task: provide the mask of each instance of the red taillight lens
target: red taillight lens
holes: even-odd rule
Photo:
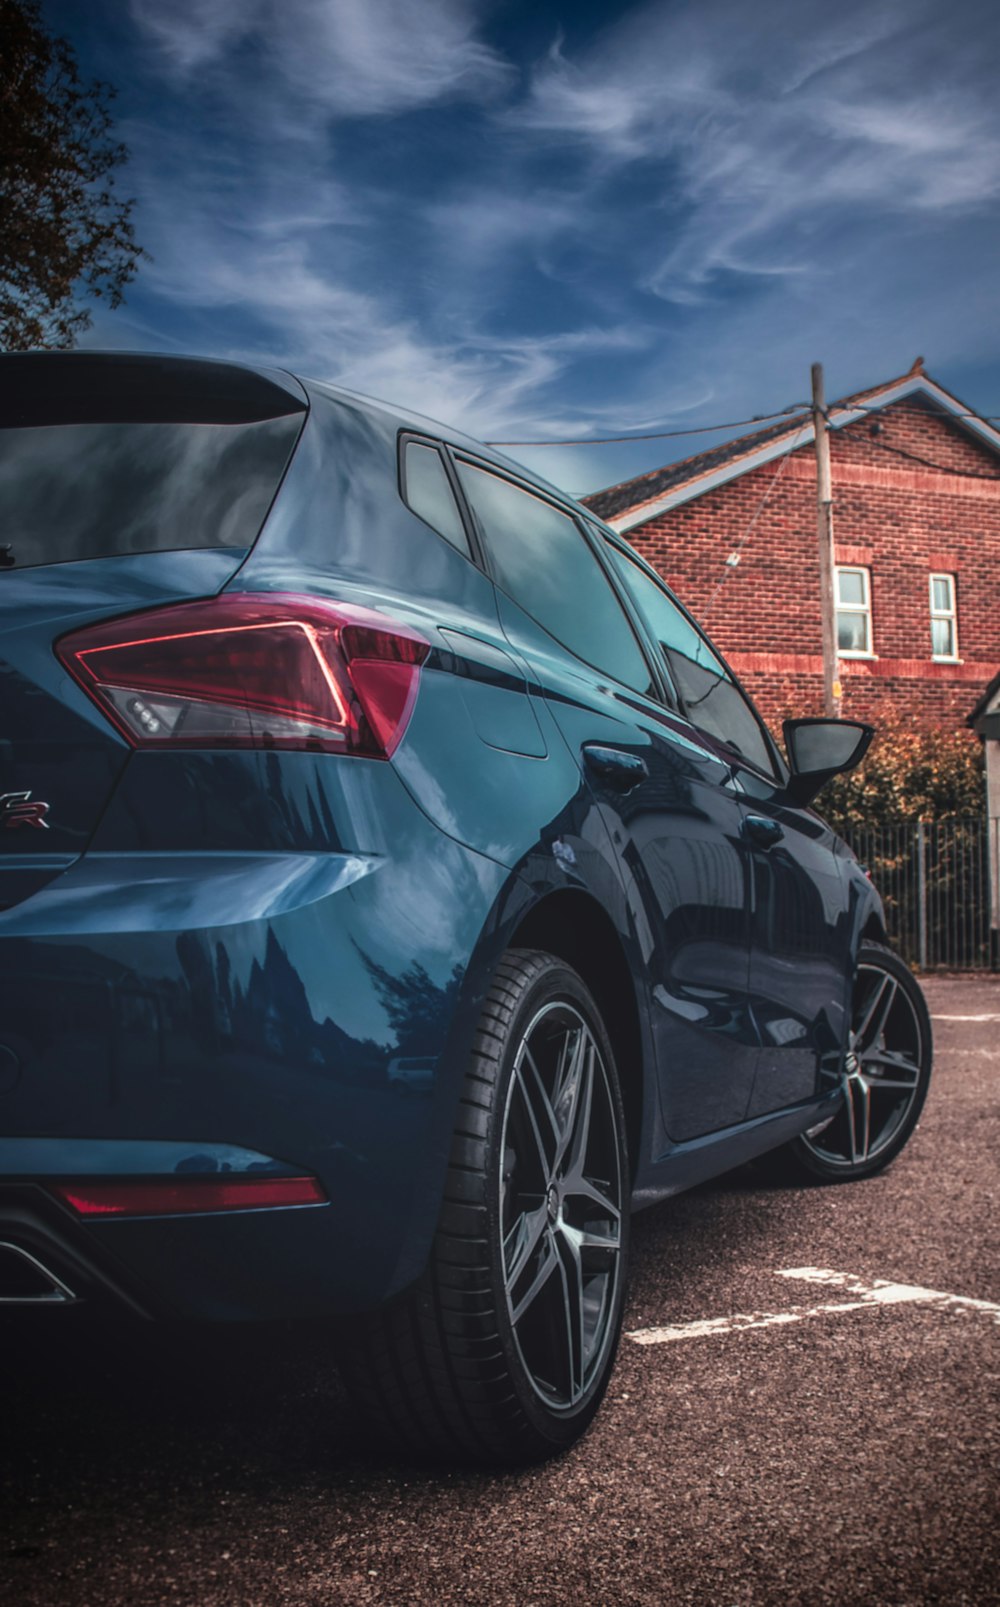
[[[402,738],[416,698],[420,668],[429,651],[429,643],[410,627],[353,605],[282,593],[225,595],[101,623],[60,639],[55,649],[66,668],[134,746],[233,747],[301,749],[389,757]]]
[[[312,1176],[239,1178],[214,1176],[179,1180],[149,1179],[128,1179],[52,1184],[53,1191],[81,1216],[95,1217],[181,1214],[322,1204],[328,1199],[319,1181]]]

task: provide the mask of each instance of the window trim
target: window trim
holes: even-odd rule
[[[836,564],[834,568],[834,620],[837,657],[845,659],[873,659],[877,656],[874,651],[871,571],[867,566],[852,564]],[[841,612],[864,614],[866,621],[867,645],[865,649],[844,649],[839,646],[839,624],[838,617]],[[863,578],[864,599],[861,604],[841,603],[839,591],[839,582],[841,574],[860,574]]]
[[[954,573],[939,571],[934,571],[929,574],[929,602],[931,629],[931,658],[933,662],[946,663],[960,662],[957,627],[957,592],[956,577]],[[947,654],[935,653],[933,645],[933,625],[935,620],[948,620],[951,624],[952,652]],[[934,581],[945,581],[948,585],[951,607],[944,610],[935,608],[934,597]]]

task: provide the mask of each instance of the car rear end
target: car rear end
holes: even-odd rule
[[[415,806],[392,761],[414,708],[429,641],[416,626],[371,607],[357,576],[339,587],[334,533],[351,472],[318,487],[309,475],[309,396],[289,375],[206,362],[99,354],[34,354],[0,359],[0,1302],[64,1305],[98,1296],[152,1316],[267,1317],[365,1308],[417,1273],[437,1205],[422,1169],[447,1100],[432,1072],[456,1034],[457,983],[497,887]],[[255,545],[267,521],[281,525],[283,487],[297,472],[301,505],[321,503],[332,535],[327,569],[296,563],[294,533],[274,574]],[[422,923],[460,901],[428,970]],[[398,1056],[421,1057],[428,1071],[418,1090],[387,1075]]]

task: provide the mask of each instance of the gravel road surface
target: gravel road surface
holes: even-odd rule
[[[746,1169],[637,1217],[627,1333],[668,1328],[657,1344],[624,1338],[607,1400],[589,1437],[558,1464],[494,1477],[413,1466],[373,1448],[328,1361],[321,1329],[164,1332],[82,1320],[79,1313],[34,1313],[6,1323],[1,1339],[0,1603],[13,1607],[368,1603],[583,1604],[659,1607],[669,1603],[983,1607],[1000,1599],[1000,977],[933,977],[925,983],[938,1040],[936,1077],[917,1136],[889,1172],[864,1184],[798,1189],[768,1186]]]

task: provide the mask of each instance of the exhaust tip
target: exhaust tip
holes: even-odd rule
[[[75,1303],[78,1297],[70,1287],[35,1256],[21,1246],[0,1241],[0,1305],[62,1305]]]

